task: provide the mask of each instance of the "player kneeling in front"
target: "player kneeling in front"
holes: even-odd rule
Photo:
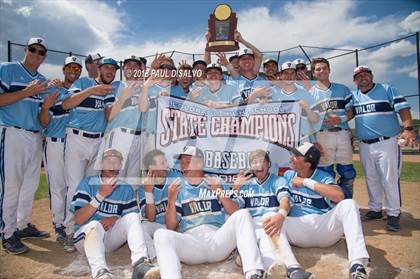
[[[86,255],[89,264],[91,269],[92,278],[99,279],[112,278],[105,260],[105,252],[110,252],[120,248],[126,241],[131,252],[131,259],[133,267],[132,279],[144,278],[148,278],[150,269],[153,267],[148,261],[147,256],[147,250],[141,225],[138,213],[136,198],[131,186],[116,179],[122,164],[122,156],[120,152],[114,149],[108,149],[103,153],[102,162],[102,170],[100,175],[87,177],[81,181],[76,191],[71,205],[71,209],[75,216],[76,230],[74,237],[75,246],[79,252]]]
[[[284,175],[288,185],[283,189],[280,196],[286,197],[291,206],[289,216],[282,220],[282,231],[287,239],[282,245],[288,248],[281,250],[286,266],[299,265],[292,252],[289,244],[300,247],[329,247],[336,243],[344,233],[346,241],[350,266],[349,279],[359,279],[368,278],[364,267],[368,262],[369,258],[364,239],[358,206],[354,200],[345,198],[342,190],[328,173],[317,169],[320,157],[320,152],[312,143],[305,143],[297,148],[292,150],[291,165],[292,170],[287,171]]]
[[[204,156],[201,150],[192,146],[186,146],[179,157],[184,177],[178,178],[168,188],[168,201],[166,213],[166,225],[169,230],[163,229],[157,230],[154,235],[154,242],[162,279],[169,279],[181,278],[181,261],[188,264],[196,264],[223,261],[237,247],[243,263],[243,269],[246,279],[257,279],[262,278],[261,272],[263,268],[257,244],[251,217],[247,210],[240,210],[234,213],[226,221],[226,214],[230,214],[239,208],[235,202],[223,195],[213,195],[212,191],[223,190],[221,183],[217,178],[205,176],[203,171],[204,163]],[[177,228],[179,232],[174,231]]]

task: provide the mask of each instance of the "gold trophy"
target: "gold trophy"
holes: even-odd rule
[[[237,20],[236,13],[232,12],[232,10],[230,6],[226,4],[220,4],[215,8],[214,12],[210,16],[208,22],[208,26],[210,34],[210,38],[208,44],[207,42],[206,51],[215,52],[227,52],[237,50],[239,49],[238,41],[237,43],[234,39],[234,32],[237,27]]]

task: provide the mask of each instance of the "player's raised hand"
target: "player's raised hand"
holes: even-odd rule
[[[108,84],[99,84],[90,88],[89,89],[91,90],[92,94],[101,95],[106,95],[112,93],[113,88],[112,85]]]
[[[152,86],[157,84],[162,80],[160,76],[159,78],[159,74],[158,72],[156,73],[152,72],[151,74],[144,83],[143,85],[148,88],[152,87]]]
[[[197,88],[193,90],[190,95],[191,99],[194,100],[200,96],[200,88]]]
[[[241,170],[236,178],[234,183],[233,186],[233,190],[238,190],[248,181],[253,177],[253,174],[251,170],[247,171]]]
[[[100,186],[99,194],[105,198],[111,194],[117,186],[117,178],[115,177],[104,177],[106,178],[102,178],[102,183]]]
[[[274,215],[264,219],[263,226],[265,233],[271,237],[279,233],[281,229],[283,222],[285,218],[281,214],[277,214],[275,215]]]
[[[162,53],[156,53],[154,59],[151,64],[151,68],[154,69],[158,69],[162,61],[166,56]]]
[[[135,81],[130,81],[127,86],[121,87],[120,92],[121,92],[121,96],[123,99],[127,99],[132,96],[134,95],[136,88],[140,85],[138,85],[139,83]]]
[[[209,42],[210,41],[211,35],[210,30],[208,30],[205,34],[206,41]]]
[[[308,81],[310,80],[308,76],[305,72],[306,71],[297,71],[297,75],[298,79],[304,81]]]
[[[63,86],[63,84],[61,80],[59,79],[55,79],[50,81],[49,80],[48,87],[49,88],[54,87],[58,88],[62,88]]]
[[[220,65],[225,67],[229,65],[229,62],[227,58],[226,59],[226,54],[222,52],[218,52],[216,55],[218,58],[217,63]]]
[[[212,190],[223,189],[220,179],[216,176],[211,176],[205,175],[204,180],[206,184],[210,186]]]
[[[149,170],[144,180],[144,191],[147,192],[153,192],[154,183],[156,176],[155,172],[153,170]]]
[[[292,186],[296,188],[303,186],[303,182],[304,178],[303,178],[296,176],[292,179]]]
[[[243,38],[240,32],[236,30],[234,32],[234,40],[240,42],[244,41],[243,40]]]
[[[304,111],[305,109],[305,111],[310,109],[310,108],[309,104],[305,101],[303,100],[299,100],[298,103],[301,107]]]
[[[107,231],[110,229],[111,229],[118,219],[118,216],[113,216],[111,217],[106,217],[100,220],[100,222],[106,232]]]
[[[48,109],[54,106],[54,105],[59,94],[58,92],[54,92],[56,93],[49,94],[44,100],[42,104],[42,108],[44,109]]]
[[[33,81],[29,83],[27,87],[24,90],[29,94],[27,95],[31,96],[44,92],[48,89],[48,80],[44,81],[38,80],[33,80]]]
[[[180,185],[181,183],[181,179],[178,177],[169,185],[168,190],[168,202],[175,202],[177,198],[178,194],[179,193],[181,189]]]

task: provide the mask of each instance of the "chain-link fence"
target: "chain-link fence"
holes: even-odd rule
[[[390,83],[399,89],[412,105],[413,109],[413,118],[420,118],[419,112],[420,94],[420,64],[419,41],[419,31],[393,40],[361,48],[350,49],[344,48],[336,48],[302,45],[295,46],[287,49],[271,51],[263,51],[264,59],[271,58],[276,60],[280,64],[285,61],[290,60],[292,61],[297,58],[302,58],[309,64],[312,59],[316,57],[326,57],[330,62],[332,71],[331,76],[332,80],[340,83],[344,83],[351,88],[355,87],[352,82],[352,71],[355,66],[366,64],[372,67],[376,82]],[[40,71],[47,76],[60,76],[57,72],[57,65],[62,65],[67,56],[74,55],[84,59],[86,55],[80,54],[70,51],[65,51],[49,49],[46,61],[40,66]],[[164,54],[171,57],[177,66],[183,59],[191,64],[195,61],[204,59],[204,53],[188,53],[174,50],[165,52]],[[8,41],[8,61],[18,61],[23,59],[24,52],[23,49],[26,45]],[[148,60],[148,66],[154,58],[155,54],[143,56]],[[215,54],[211,54],[211,58],[213,62],[217,61]],[[81,75],[87,75],[85,68]],[[120,80],[122,77],[122,73],[120,70],[119,74]],[[227,53],[228,57],[235,52]]]

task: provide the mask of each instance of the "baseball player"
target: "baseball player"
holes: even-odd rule
[[[86,69],[88,73],[88,77],[91,78],[95,79],[98,75],[99,71],[99,67],[98,67],[102,58],[104,57],[99,54],[100,53],[96,53],[94,54],[90,54],[86,57],[85,62]]]
[[[247,210],[239,210],[231,215],[225,222],[226,214],[230,214],[239,208],[227,195],[213,195],[211,190],[223,189],[218,179],[205,176],[203,171],[204,163],[204,156],[201,150],[192,146],[186,146],[180,156],[180,162],[184,177],[175,179],[168,188],[168,200],[166,212],[166,225],[168,229],[158,229],[154,235],[154,240],[158,262],[162,279],[174,278],[181,278],[181,262],[189,264],[198,264],[208,262],[216,262],[226,259],[235,247],[237,246],[243,262],[243,269],[246,279],[262,278],[261,271],[263,269],[251,218]],[[200,193],[210,191],[209,195],[202,196]]]
[[[75,214],[76,228],[74,242],[78,251],[86,256],[91,270],[92,278],[99,279],[112,278],[108,267],[105,260],[105,252],[110,252],[119,249],[126,241],[131,252],[131,260],[133,268],[133,279],[145,278],[152,267],[147,258],[147,250],[144,238],[143,230],[138,215],[138,209],[135,194],[131,186],[117,179],[118,174],[122,164],[122,154],[114,149],[108,149],[103,153],[102,160],[102,169],[100,175],[86,177],[81,181],[76,190],[71,205],[71,211]]]
[[[139,188],[138,195],[138,199],[140,202],[140,208],[142,216],[146,219],[142,223],[145,234],[146,246],[147,244],[149,258],[156,259],[156,252],[153,243],[153,235],[156,230],[160,228],[166,228],[165,223],[165,216],[168,199],[168,188],[175,178],[180,176],[180,172],[169,171],[168,163],[164,153],[160,150],[154,149],[145,155],[143,159],[143,164],[147,173],[142,187]]]
[[[157,109],[158,97],[161,95],[169,96],[171,91],[171,87],[174,77],[173,73],[176,73],[176,68],[170,64],[163,64],[159,66],[158,72],[155,75],[148,78],[143,84],[139,98],[139,106],[140,110],[143,114],[142,123],[144,129],[144,133],[142,133],[142,141],[141,145],[143,149],[142,154],[146,154],[155,148],[156,125],[157,117]]]
[[[277,80],[278,68],[278,62],[275,60],[271,58],[267,59],[263,62],[263,69],[264,75],[267,80]]]
[[[241,101],[241,97],[236,87],[230,84],[223,83],[223,73],[222,69],[219,65],[215,64],[209,64],[206,68],[206,86],[195,90],[190,94],[189,98],[195,101],[205,104],[211,108],[220,108],[228,106],[233,104],[237,104]]]
[[[304,88],[296,86],[297,71],[294,63],[290,61],[285,61],[281,66],[280,76],[281,80],[281,87],[277,86],[280,84],[276,83],[272,88],[271,101],[282,101],[289,100],[298,101],[303,111],[301,117],[300,142],[309,141],[315,141],[312,137],[313,132],[312,125],[316,124],[319,120],[318,114],[310,108],[315,105],[315,100]],[[262,90],[255,90],[253,94],[256,93]],[[251,96],[250,99],[251,99],[255,96]]]
[[[253,218],[259,248],[262,256],[264,268],[270,274],[275,261],[280,259],[276,255],[273,243],[277,242],[277,238],[271,238],[270,235],[279,235],[280,231],[277,224],[283,221],[286,215],[286,210],[279,207],[281,202],[280,195],[281,190],[286,186],[286,180],[282,177],[277,176],[269,173],[271,163],[269,155],[265,150],[257,150],[250,153],[249,159],[251,170],[247,171],[241,171],[234,183],[233,188],[240,191],[238,196],[235,200],[241,208],[246,208],[250,213]],[[288,270],[289,278],[309,278],[311,274],[305,271],[299,266],[288,266]],[[282,199],[287,199],[283,196]]]
[[[186,64],[182,64],[178,69],[177,83],[179,83],[177,85],[172,87],[171,90],[170,95],[176,97],[180,98],[185,99],[188,97],[189,92],[190,92],[193,80],[192,68],[190,65]]]
[[[288,185],[279,192],[280,205],[285,211],[279,212],[281,217],[277,215],[279,221],[272,225],[281,230],[280,241],[280,249],[285,264],[289,270],[289,277],[293,278],[293,267],[299,268],[300,266],[293,254],[289,244],[300,247],[328,247],[335,244],[345,234],[349,261],[349,278],[367,278],[365,267],[368,263],[369,259],[365,243],[358,205],[354,200],[350,199],[343,200],[344,194],[342,190],[328,173],[316,168],[321,155],[318,149],[311,143],[304,143],[292,151],[291,164],[292,170],[287,171],[284,175]],[[284,217],[288,212],[288,217]]]
[[[297,75],[297,86],[300,87],[305,87],[303,88],[309,91],[312,86],[311,82],[310,81],[311,78],[307,75],[310,75],[310,72],[308,72],[307,66],[304,60],[299,58],[297,59],[296,59],[292,62],[296,65]]]
[[[207,64],[205,61],[201,60],[197,60],[195,61],[194,61],[192,66],[193,68],[193,82],[192,86],[193,88],[206,86],[204,82],[206,78],[205,73],[205,69],[206,71]]]
[[[74,252],[74,246],[72,242],[74,230],[74,215],[69,209],[74,192],[77,186],[84,177],[88,171],[93,173],[93,168],[102,139],[106,124],[106,116],[106,109],[115,101],[115,92],[117,91],[119,82],[113,83],[116,72],[119,68],[117,61],[111,58],[103,58],[99,67],[99,72],[98,77],[94,79],[85,77],[81,78],[74,82],[69,91],[68,97],[62,103],[62,108],[66,110],[70,110],[69,123],[66,130],[65,153],[65,178],[68,189],[67,191],[66,212],[64,224],[66,228],[66,240],[64,244],[65,251],[70,252]]]
[[[122,168],[120,172],[121,179],[126,178],[128,183],[132,185],[139,184],[134,181],[140,174],[140,156],[141,152],[140,143],[140,139],[142,127],[142,114],[139,109],[138,101],[141,85],[143,81],[141,74],[142,62],[139,57],[133,55],[126,58],[123,62],[123,71],[125,80],[121,84],[117,92],[116,98],[114,103],[109,106],[110,113],[107,114],[108,122],[106,128],[105,143],[107,148],[113,148],[121,152],[124,158]]]
[[[397,141],[400,136],[402,143],[413,145],[416,141],[416,135],[413,129],[409,104],[401,93],[395,88],[387,84],[374,83],[371,69],[367,66],[355,67],[353,79],[359,90],[353,92],[351,103],[352,109],[349,113],[349,118],[355,116],[356,130],[357,136],[360,141],[360,157],[366,178],[369,197],[369,210],[363,220],[382,219],[382,196],[385,195],[385,207],[387,214],[387,230],[396,231],[400,230],[399,218],[401,211],[401,196],[399,179],[401,168],[401,151]],[[404,130],[401,133],[397,114],[399,113]]]
[[[24,51],[23,62],[0,63],[0,172],[1,176],[0,193],[0,226],[2,238],[2,246],[9,254],[20,254],[27,251],[28,247],[22,243],[20,239],[31,238],[44,238],[49,236],[48,232],[38,230],[34,225],[30,223],[33,200],[39,181],[42,153],[41,137],[40,132],[41,128],[38,118],[39,106],[43,97],[42,93],[48,89],[48,82],[44,76],[37,71],[39,67],[45,59],[47,52],[47,44],[43,38],[30,38]]]
[[[352,157],[353,153],[351,139],[351,132],[349,128],[346,109],[351,99],[351,92],[347,87],[341,84],[329,82],[330,68],[329,62],[324,58],[315,58],[311,63],[312,72],[317,81],[310,91],[316,102],[312,109],[318,111],[322,120],[315,127],[317,142],[322,146],[323,154],[320,161],[320,168],[328,172],[335,178],[334,165],[336,166],[336,170],[339,175],[338,183],[343,190],[346,198],[353,198],[353,185],[356,173],[352,163]]]
[[[45,141],[44,148],[43,161],[50,193],[50,205],[52,213],[53,224],[57,242],[63,244],[65,239],[64,221],[66,198],[67,186],[64,177],[64,147],[65,131],[69,118],[69,111],[65,110],[61,107],[62,100],[66,98],[68,91],[71,86],[80,76],[82,69],[82,63],[80,59],[74,56],[66,57],[63,68],[64,80],[61,87],[58,92],[47,97],[42,104],[39,115],[39,119],[42,126],[46,127],[44,131]]]

